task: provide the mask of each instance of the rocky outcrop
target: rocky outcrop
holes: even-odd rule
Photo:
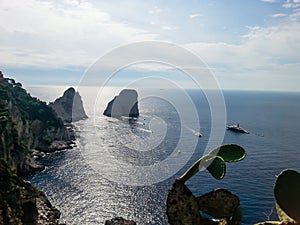
[[[121,217],[117,217],[115,218],[114,218],[110,220],[105,221],[105,225],[136,225],[136,223],[135,222],[131,220],[127,220]]]
[[[4,80],[0,80],[0,158],[3,158],[8,164],[10,168],[16,169],[19,175],[27,175],[43,168],[44,167],[36,165],[32,159],[30,149],[36,149],[42,151],[53,151],[56,149],[50,148],[53,142],[62,141],[70,145],[75,136],[73,130],[63,125],[62,119],[59,119],[53,109],[49,107],[46,103],[32,97],[24,90],[20,84],[15,82],[13,79],[5,78]]]
[[[48,105],[53,108],[57,114],[59,118],[61,118],[63,121],[68,123],[73,122],[87,118],[87,116],[84,109],[83,104],[81,97],[78,92],[76,92],[74,88],[71,87],[64,92],[63,96],[57,99],[52,103]]]
[[[104,115],[106,116],[118,118],[122,116],[131,117],[138,117],[139,115],[138,102],[138,95],[136,91],[131,89],[123,89],[119,94],[119,95],[114,97],[114,99],[109,102],[103,114]]]
[[[44,154],[40,151],[53,151],[53,143],[60,142],[71,143],[75,136],[73,130],[65,125],[62,120],[58,118],[54,110],[45,103],[29,95],[20,83],[16,83],[13,79],[8,78],[0,79],[0,224],[7,225],[34,225],[39,224],[50,225],[59,225],[60,212],[50,204],[44,193],[36,188],[18,176],[26,176],[38,171],[43,170],[45,166],[37,164],[34,160],[34,157]]]
[[[54,207],[51,204],[43,192],[39,190],[29,183],[18,177],[8,166],[3,160],[0,160],[0,225],[16,225],[14,224],[22,225],[33,225],[37,224],[50,225],[59,225],[60,212]]]

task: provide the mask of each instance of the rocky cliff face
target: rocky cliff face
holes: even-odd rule
[[[0,158],[3,158],[8,164],[10,168],[16,169],[18,174],[24,175],[34,171],[36,169],[40,170],[41,168],[36,165],[31,159],[30,153],[30,149],[37,149],[43,151],[53,151],[50,147],[54,141],[59,141],[71,142],[74,137],[73,133],[65,127],[63,123],[56,115],[53,109],[46,105],[46,103],[32,97],[22,88],[20,83],[16,83],[13,79],[0,80]]]
[[[28,175],[36,171],[42,170],[43,166],[35,163],[32,157],[32,152],[37,152],[37,150],[46,151],[51,151],[56,149],[51,148],[54,142],[60,141],[66,143],[71,142],[74,137],[74,132],[64,125],[62,120],[58,118],[54,110],[41,101],[36,98],[31,97],[22,87],[21,83],[16,83],[13,79],[3,78],[0,81],[0,225],[33,225],[37,224],[50,225],[59,225],[60,212],[55,208],[50,203],[43,192],[35,188],[34,186],[17,176],[20,175]],[[33,151],[30,149],[38,149]]]
[[[78,92],[76,92],[74,88],[71,87],[64,92],[63,96],[57,99],[52,103],[48,105],[53,108],[57,114],[63,121],[68,123],[77,121],[82,119],[86,119],[88,117],[87,116],[84,109],[81,97]]]
[[[123,89],[118,96],[115,96],[115,98],[109,102],[103,114],[110,117],[114,117],[118,118],[122,116],[131,117],[138,117],[139,115],[138,102],[138,95],[136,91],[131,89]]]
[[[3,160],[0,160],[0,225],[33,225],[37,224],[50,225],[59,225],[60,212],[54,207],[51,204],[43,192],[35,188],[34,186],[18,177],[8,166]]]

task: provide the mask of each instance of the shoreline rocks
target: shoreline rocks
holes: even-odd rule
[[[59,210],[52,206],[50,202],[42,191],[36,188],[29,182],[23,180],[22,178],[18,177],[16,173],[10,169],[4,160],[0,160],[0,224],[7,225],[16,225],[14,224],[23,225],[35,224],[52,225],[63,225],[59,222],[60,214]]]
[[[127,220],[121,217],[116,217],[110,220],[107,220],[105,221],[105,225],[137,225],[136,222],[135,222],[131,220]]]
[[[23,178],[44,170],[45,166],[38,163],[34,159],[45,156],[45,153],[71,148],[75,146],[75,127],[71,124],[62,121],[54,110],[44,102],[30,95],[20,84],[9,78],[4,78],[0,80],[0,181],[0,224],[8,225],[12,225],[16,224],[21,225],[37,224],[50,225],[62,225],[59,221],[60,215],[59,210],[52,206],[44,192],[34,187],[31,183],[24,180]],[[67,104],[75,102],[82,106],[82,102],[78,93],[74,94],[75,90],[71,88],[66,94]],[[80,115],[75,117],[77,119],[86,118],[85,112],[80,111]],[[72,115],[72,112],[65,112],[67,116]],[[65,108],[70,111],[70,106]],[[74,100],[69,101],[70,97]]]
[[[138,117],[139,115],[138,102],[138,95],[136,90],[130,89],[123,89],[119,94],[119,95],[114,97],[114,99],[109,102],[103,114],[105,116],[118,118],[122,116],[129,117]]]

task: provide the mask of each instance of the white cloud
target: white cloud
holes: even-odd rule
[[[263,2],[274,3],[278,2],[278,0],[260,0]]]
[[[198,18],[196,17],[201,17],[203,15],[199,14],[192,14],[188,17],[191,19]]]
[[[57,67],[69,65],[87,66],[100,56],[112,48],[129,42],[155,39],[156,35],[151,33],[144,29],[135,27],[123,22],[115,21],[111,15],[101,10],[94,5],[90,3],[83,1],[68,0],[63,2],[29,0],[21,4],[16,0],[4,0],[0,2],[0,17],[6,19],[0,21],[0,29],[1,33],[0,46],[0,54],[2,65],[19,65],[20,62],[32,66],[50,66]]]
[[[246,82],[249,87],[257,89],[263,83],[268,89],[267,82],[273,89],[282,85],[281,87],[287,89],[289,83],[292,90],[300,91],[298,85],[293,85],[295,82],[300,83],[299,69],[300,47],[300,23],[295,22],[293,23],[286,23],[271,27],[255,27],[249,28],[248,34],[244,36],[244,43],[240,44],[214,43],[191,43],[183,46],[195,53],[209,65],[214,68],[214,72],[220,80],[221,84],[225,87],[233,88],[235,82],[240,83]],[[242,85],[240,88],[244,88]]]
[[[278,18],[285,17],[288,15],[283,13],[277,13],[279,14],[274,14],[270,16],[273,18]]]
[[[93,4],[83,0],[44,1],[34,0],[28,0],[21,3],[16,0],[0,0],[0,17],[5,19],[0,20],[0,55],[2,66],[23,67],[29,66],[38,67],[59,68],[76,66],[85,67],[93,63],[96,59],[112,49],[122,45],[137,41],[153,40],[164,37],[170,41],[179,40],[182,44],[186,38],[197,41],[196,37],[192,39],[193,32],[181,32],[176,38],[171,31],[187,29],[191,25],[192,19],[199,18],[201,14],[188,14],[186,10],[183,16],[187,21],[182,21],[172,10],[142,3],[136,7],[136,2],[122,3],[122,7],[115,9],[113,4],[96,2]],[[249,27],[248,33],[238,40],[240,44],[194,42],[182,45],[201,57],[212,69],[225,84],[234,79],[256,83],[260,76],[270,79],[276,78],[278,84],[283,83],[287,76],[294,83],[300,83],[299,69],[300,47],[300,6],[300,0],[285,0],[283,7],[291,8],[291,12],[272,14],[269,18],[278,18],[272,27]],[[275,0],[261,0],[270,3],[278,2]],[[200,38],[208,34],[204,31],[199,36]],[[126,4],[131,4],[131,8],[125,9]],[[108,4],[110,8],[102,7],[102,4]],[[142,9],[137,13],[131,13],[137,9]],[[148,69],[158,69],[148,65]],[[196,32],[202,32],[198,28]],[[152,29],[152,33],[147,29]]]
[[[300,0],[286,0],[286,1],[282,6],[285,8],[298,8],[300,6],[299,2],[300,4]]]
[[[177,30],[180,28],[177,26],[162,26],[162,28],[161,26],[162,30],[167,30],[170,31]]]
[[[155,5],[154,9],[148,11],[149,14],[158,14],[162,12],[163,10],[156,6]]]

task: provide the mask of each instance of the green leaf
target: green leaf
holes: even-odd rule
[[[274,190],[274,194],[276,199],[276,201],[279,206],[284,212],[286,214],[295,221],[300,222],[300,173],[294,170],[288,169],[281,172],[281,173],[277,178],[275,184]]]
[[[229,219],[228,224],[229,225],[238,225],[242,223],[242,219],[243,215],[242,206],[239,206],[236,210],[233,216]]]
[[[207,158],[206,161],[206,165],[209,165],[206,167],[209,172],[215,179],[220,180],[224,178],[226,171],[226,166],[225,162],[222,157],[217,156],[215,157]]]
[[[214,156],[218,156],[222,158],[226,162],[236,162],[241,160],[245,158],[246,156],[246,152],[241,146],[234,144],[225,144],[227,145],[223,145],[216,149],[212,150],[209,154]]]

